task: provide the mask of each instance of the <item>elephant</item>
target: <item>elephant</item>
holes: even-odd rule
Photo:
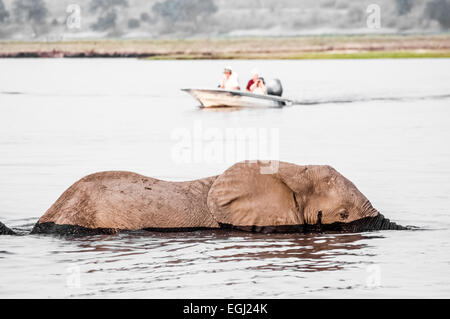
[[[156,179],[130,172],[120,171],[110,171],[95,173],[82,178],[67,189],[37,222],[31,232],[33,234],[59,234],[68,235],[114,234],[121,231],[147,230],[152,231],[181,231],[225,229],[242,231],[268,233],[351,232],[358,232],[378,230],[400,230],[408,228],[391,222],[378,212],[352,182],[329,165],[299,165],[278,161],[270,161],[271,165],[276,162],[275,169],[268,170],[267,161],[243,161],[235,164],[219,175],[191,181],[173,182]]]

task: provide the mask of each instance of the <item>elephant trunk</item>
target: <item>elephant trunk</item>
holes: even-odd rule
[[[409,228],[397,224],[384,217],[380,212],[376,216],[372,217],[366,217],[348,224],[346,228],[350,228],[345,230],[348,230],[354,232],[372,231],[379,230],[405,230]]]
[[[16,233],[9,228],[4,225],[4,224],[0,222],[0,235],[16,235]]]
[[[321,232],[325,231],[336,232],[351,232],[349,233],[363,232],[381,230],[406,230],[412,228],[405,227],[392,222],[379,213],[372,217],[366,217],[347,223],[341,222],[337,222],[330,224],[321,224],[321,212],[319,212],[318,219],[317,223],[312,225],[305,224],[304,232]]]
[[[367,199],[361,206],[364,211],[363,215],[368,216],[352,222],[347,225],[350,227],[350,230],[356,232],[372,231],[379,230],[405,230],[409,228],[397,224],[384,217],[379,211],[374,208]]]

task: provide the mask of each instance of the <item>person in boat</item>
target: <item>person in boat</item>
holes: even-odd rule
[[[236,73],[232,71],[231,67],[227,66],[224,70],[224,73],[220,84],[219,87],[226,90],[240,90],[239,82],[237,73]]]
[[[257,82],[257,81],[259,78],[259,73],[257,69],[253,69],[251,72],[252,78],[248,81],[246,89],[248,92],[252,92],[251,89],[252,85]]]
[[[250,92],[257,94],[267,94],[267,88],[265,84],[264,79],[261,77],[260,76],[250,87]]]

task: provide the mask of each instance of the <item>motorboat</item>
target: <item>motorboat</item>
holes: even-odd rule
[[[216,89],[196,89],[188,88],[182,90],[190,94],[200,102],[201,106],[208,108],[221,107],[259,107],[274,108],[294,104],[294,101],[281,97],[283,90],[280,79],[272,79],[267,84],[267,94],[258,94],[250,92],[237,90],[227,90],[218,88]]]
[[[269,107],[267,108],[281,107],[287,105],[293,104],[293,101],[288,99],[273,95],[265,94],[258,94],[236,90],[212,89],[192,89],[188,88],[182,90],[190,94],[200,102],[201,106],[208,108],[217,107]]]

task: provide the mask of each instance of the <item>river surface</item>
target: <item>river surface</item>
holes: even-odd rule
[[[236,161],[247,158],[271,158],[301,164],[330,164],[353,182],[385,216],[400,224],[418,226],[420,231],[380,231],[354,234],[268,235],[234,232],[152,233],[148,232],[75,238],[29,235],[0,237],[0,298],[34,297],[243,298],[294,298],[339,297],[345,298],[450,297],[450,59],[281,61],[151,61],[129,59],[0,59],[0,221],[25,234],[66,188],[85,175],[104,170],[126,170],[166,180],[187,180],[219,174]],[[186,87],[216,87],[223,67],[229,63],[238,73],[243,87],[252,67],[258,67],[266,79],[277,77],[284,83],[284,96],[301,101],[305,104],[273,109],[206,110],[198,107],[199,103],[179,89]],[[242,152],[222,151],[229,142],[242,143],[242,135],[226,135],[243,129],[256,133]],[[256,143],[263,146],[255,150],[250,147]]]

